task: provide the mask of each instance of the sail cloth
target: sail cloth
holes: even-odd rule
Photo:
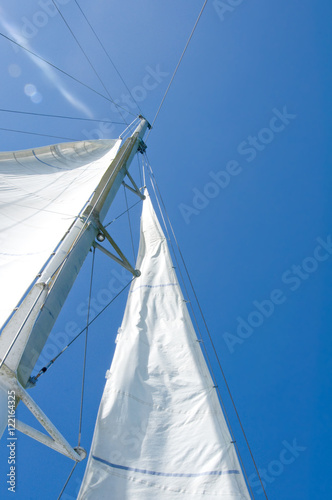
[[[80,212],[118,151],[121,140],[100,140],[68,143],[9,153],[0,153],[0,277],[2,286],[0,293],[0,327],[3,325],[69,228]]]
[[[141,276],[132,283],[121,328],[118,335],[116,348],[99,409],[91,450],[84,478],[78,498],[82,500],[173,500],[206,499],[249,500],[249,496],[225,420],[177,280],[165,237],[154,212],[149,195],[143,203],[139,252],[136,266],[141,272]]]

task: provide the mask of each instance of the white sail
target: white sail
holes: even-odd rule
[[[186,307],[175,273],[166,241],[148,196],[144,202],[141,223],[141,237],[137,265],[142,275],[134,281],[130,291],[122,325],[119,331],[114,358],[109,372],[99,411],[91,450],[84,478],[78,498],[82,500],[92,499],[135,500],[207,499],[249,500],[249,496],[230,435],[208,370]]]
[[[90,197],[105,171],[115,156],[120,145],[121,140],[104,140],[102,141],[86,141],[62,144],[18,152],[0,153],[0,188],[1,192],[0,209],[0,275],[2,285],[0,295],[0,327],[4,324],[55,248]]]

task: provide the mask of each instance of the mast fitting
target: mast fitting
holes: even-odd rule
[[[147,146],[141,138],[139,141],[139,142],[138,146],[137,151],[138,152],[142,154],[144,154],[147,148]]]
[[[100,250],[119,264],[133,274],[133,276],[138,277],[141,275],[140,271],[134,268],[116,243],[105,228],[101,223],[95,220],[97,224],[99,230],[99,234],[100,234],[106,238],[113,248],[116,251],[117,255],[115,255],[95,241],[93,244],[94,247]],[[97,236],[98,241],[102,241],[98,238]]]

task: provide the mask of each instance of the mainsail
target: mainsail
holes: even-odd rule
[[[0,153],[0,188],[1,192],[0,209],[0,273],[3,286],[0,291],[0,328],[11,314],[54,250],[80,212],[118,151],[122,140],[103,140],[61,144],[16,152]]]
[[[141,237],[136,267],[141,271],[141,276],[133,281],[130,291],[122,324],[117,339],[117,344],[112,364],[106,376],[107,380],[99,411],[87,468],[78,498],[82,500],[94,499],[135,500],[207,499],[249,500],[249,496],[233,443],[224,418],[213,383],[200,348],[176,275],[165,237],[153,209],[149,196],[146,192],[141,221]]]

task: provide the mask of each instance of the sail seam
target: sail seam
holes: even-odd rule
[[[168,283],[168,284],[150,285],[142,285],[138,286],[133,290],[130,291],[130,293],[134,293],[136,291],[141,288],[158,288],[170,286],[178,286],[178,284],[176,283]]]
[[[52,168],[54,168],[60,170],[61,170],[61,168],[56,166],[51,165],[43,161],[36,155],[34,150],[32,150],[32,152],[35,158],[40,162]]]
[[[136,472],[144,474],[160,476],[169,477],[196,477],[214,475],[218,476],[225,475],[236,474],[240,474],[240,471],[235,469],[234,470],[218,471],[210,471],[199,473],[172,473],[153,471],[125,466],[109,462],[101,458],[92,455],[93,459],[100,462],[113,468],[132,472]]]

